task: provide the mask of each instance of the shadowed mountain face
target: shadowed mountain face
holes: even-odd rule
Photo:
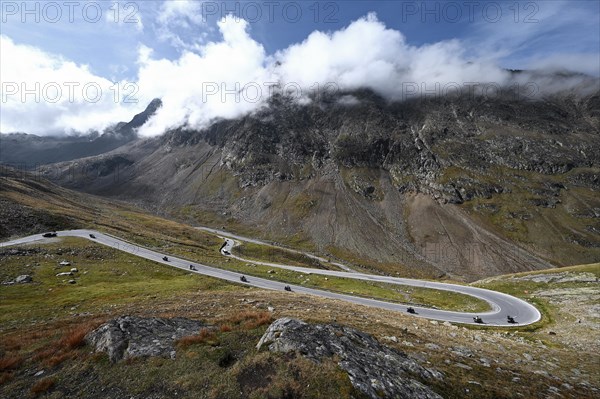
[[[0,135],[0,164],[10,165],[20,169],[33,169],[40,165],[72,160],[80,158],[102,154],[117,148],[137,138],[136,129],[142,126],[156,111],[163,104],[157,99],[152,101],[144,111],[136,116],[128,123],[121,122],[105,130],[102,134],[96,133],[89,135],[63,136],[40,136],[20,133]]]
[[[174,130],[158,138],[133,141],[110,153],[72,163],[57,164],[45,172],[66,187],[143,203],[157,210],[204,223],[229,224],[275,240],[303,245],[316,251],[348,260],[372,269],[415,276],[447,276],[469,280],[484,276],[577,263],[588,263],[600,259],[600,134],[600,92],[582,97],[564,94],[527,102],[508,93],[493,98],[458,96],[390,103],[367,90],[316,99],[307,106],[276,96],[261,111],[237,120],[218,121],[204,131]]]

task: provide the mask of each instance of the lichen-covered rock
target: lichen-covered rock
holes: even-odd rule
[[[174,342],[185,336],[197,334],[201,328],[207,327],[203,322],[181,318],[168,319],[160,318],[143,318],[131,316],[125,316],[109,321],[87,335],[86,342],[91,345],[99,352],[106,352],[113,363],[128,358],[158,356],[175,358]]]
[[[347,372],[353,386],[371,398],[385,398],[436,399],[441,397],[416,379],[427,380],[442,379],[444,375],[434,370],[426,369],[405,354],[381,344],[370,335],[349,327],[331,324],[323,325],[308,324],[297,319],[283,318],[273,322],[258,343],[257,348],[265,347],[274,352],[296,352],[317,362],[324,358],[336,358],[340,367]]]

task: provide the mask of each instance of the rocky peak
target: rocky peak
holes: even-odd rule
[[[132,128],[139,128],[149,120],[156,112],[162,106],[162,102],[159,98],[152,100],[144,111],[134,116],[134,118],[127,124]]]

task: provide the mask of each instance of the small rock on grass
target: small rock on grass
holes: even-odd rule
[[[14,281],[14,283],[18,284],[22,284],[31,283],[33,280],[32,276],[28,275],[19,275]]]

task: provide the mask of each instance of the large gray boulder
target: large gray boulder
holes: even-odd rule
[[[333,324],[321,325],[308,324],[297,319],[283,318],[275,321],[268,329],[258,343],[257,348],[265,347],[274,352],[296,352],[316,362],[336,356],[339,366],[347,372],[354,387],[372,399],[391,398],[426,399],[437,399],[441,397],[416,379],[417,377],[423,380],[440,380],[444,375],[434,370],[426,369],[405,354],[381,344],[370,335],[348,327]]]
[[[87,343],[94,347],[97,352],[106,352],[113,363],[127,358],[158,356],[175,358],[175,341],[183,337],[198,334],[199,329],[207,327],[203,322],[181,318],[168,319],[160,318],[143,318],[131,316],[124,316],[108,322],[88,334],[85,339]]]

